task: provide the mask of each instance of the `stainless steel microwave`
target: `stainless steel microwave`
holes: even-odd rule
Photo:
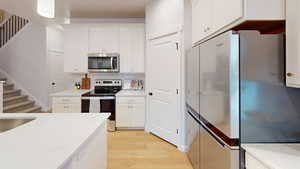
[[[120,70],[120,59],[119,61],[120,55],[117,53],[90,53],[88,56],[88,66],[89,72],[105,72],[110,73],[119,72]]]

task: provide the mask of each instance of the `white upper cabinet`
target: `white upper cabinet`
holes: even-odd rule
[[[152,1],[148,1],[146,8],[147,39],[152,39],[165,35],[171,34],[177,32],[181,29],[182,29],[183,19],[183,5],[184,1],[182,0],[150,0]]]
[[[145,66],[145,25],[143,24],[124,24],[120,25],[120,61],[121,65],[120,69],[121,73],[144,73],[145,71],[144,64]]]
[[[95,53],[99,52],[110,53],[119,53],[119,27],[118,25],[110,24],[101,24],[103,25],[99,25],[91,26],[89,29],[89,53]]]
[[[233,28],[247,21],[264,21],[285,20],[285,0],[221,0],[192,0],[192,29],[193,43],[196,43],[223,32]]]
[[[64,37],[64,50],[65,54],[64,61],[64,71],[70,73],[86,73],[88,70],[88,58],[87,60],[88,52],[88,28],[83,26],[77,25],[72,25],[68,26],[65,26]]]
[[[299,13],[300,5],[300,1],[298,0],[289,0],[285,3],[287,3],[287,8],[286,35],[286,44],[287,48],[286,59],[286,68],[287,76],[286,78],[287,86],[292,87],[300,88],[300,35],[300,11]]]
[[[213,25],[212,20],[213,19],[212,6],[213,5],[212,0],[194,0],[192,3],[192,32],[193,36],[192,37],[193,43],[195,43],[201,39],[207,36],[213,29],[212,30]]]
[[[243,16],[243,5],[242,0],[210,0],[212,4],[213,18],[213,24],[215,29],[219,29],[226,25],[231,23],[240,18]]]

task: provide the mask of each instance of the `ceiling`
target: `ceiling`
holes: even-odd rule
[[[69,0],[70,4],[71,16],[71,18],[144,18],[145,16],[145,5],[147,0]]]

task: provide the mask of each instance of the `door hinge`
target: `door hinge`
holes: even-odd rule
[[[176,133],[179,134],[179,129],[178,130],[177,128]]]
[[[178,96],[179,92],[179,89],[176,89],[176,93]]]
[[[179,50],[179,44],[180,43],[176,42],[176,50]]]

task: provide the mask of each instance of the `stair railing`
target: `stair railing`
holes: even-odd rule
[[[29,21],[29,20],[23,18],[15,15],[13,15],[3,23],[0,27],[0,48],[2,47],[25,26]]]

